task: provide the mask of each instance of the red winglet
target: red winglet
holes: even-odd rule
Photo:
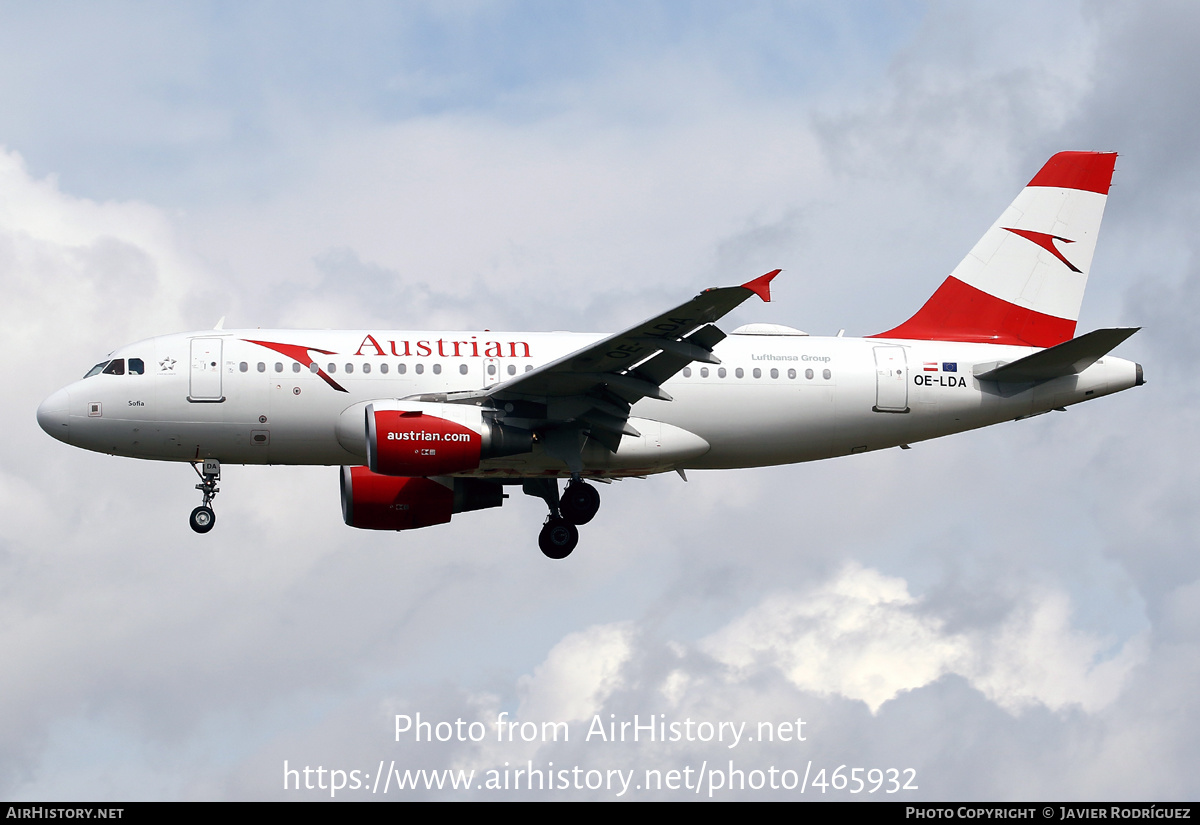
[[[1116,152],[1088,152],[1071,151],[1054,154],[1027,185],[1074,189],[1108,195],[1117,156]]]
[[[742,285],[742,288],[748,289],[755,293],[765,302],[770,302],[770,290],[769,285],[773,278],[779,274],[782,270],[776,269]]]

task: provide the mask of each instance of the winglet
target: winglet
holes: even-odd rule
[[[740,286],[751,291],[758,295],[765,302],[770,302],[770,290],[769,286],[772,279],[780,273],[781,269],[776,269],[746,283]]]

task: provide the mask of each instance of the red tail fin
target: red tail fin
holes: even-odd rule
[[[906,339],[966,341],[1046,347],[1070,340],[1073,336],[1116,159],[1116,153],[1062,152],[1052,157],[926,303],[914,316],[895,328],[872,337]]]

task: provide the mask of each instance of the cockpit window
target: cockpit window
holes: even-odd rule
[[[100,363],[96,365],[90,370],[87,373],[84,377],[85,378],[91,377],[100,373],[110,362],[106,361]]]
[[[114,359],[96,364],[84,377],[85,379],[98,374],[117,375],[126,375],[126,359]],[[145,371],[144,360],[139,358],[129,358],[128,363],[128,374],[133,375],[142,375]]]

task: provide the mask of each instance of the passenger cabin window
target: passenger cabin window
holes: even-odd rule
[[[239,370],[244,373],[248,371],[248,363],[243,361],[239,365]]]
[[[690,367],[686,367],[682,370],[684,378],[690,378],[692,374],[692,371]]]
[[[727,370],[723,367],[719,367],[717,371],[718,377],[723,379],[727,377]]]
[[[460,374],[465,375],[468,373],[468,368],[467,364],[463,363],[464,364],[460,364],[459,370]]]
[[[516,375],[516,366],[512,364],[507,366],[507,371],[509,375]]]
[[[382,363],[380,366],[380,372],[383,374],[387,374],[389,370],[389,365],[386,363]]]
[[[441,374],[442,368],[441,363],[435,363],[432,368],[434,374]]]
[[[414,368],[414,371],[418,374],[423,374],[424,370],[424,365],[420,363],[417,363]]]
[[[103,374],[112,375],[125,375],[125,363],[124,359],[112,359],[103,370]]]

